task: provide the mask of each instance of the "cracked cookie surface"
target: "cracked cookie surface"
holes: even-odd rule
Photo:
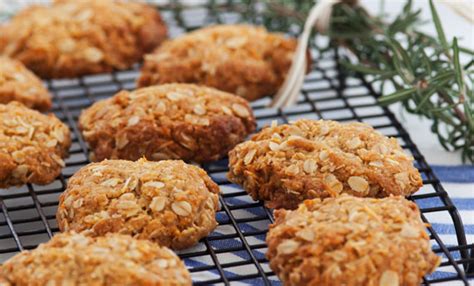
[[[42,111],[47,111],[52,107],[51,95],[38,77],[30,71],[20,62],[16,60],[1,56],[0,57],[0,103],[5,104],[15,100],[30,108]]]
[[[194,83],[205,85],[236,94],[251,101],[266,96],[275,94],[282,83],[291,65],[292,57],[297,45],[297,41],[282,34],[268,32],[265,28],[247,25],[218,25],[200,29],[166,42],[152,53],[145,56],[144,64],[137,82],[139,86],[146,86],[173,82]]]
[[[147,161],[143,159],[135,162],[122,160],[106,160],[99,163],[92,163],[78,171],[69,181],[66,191],[61,195],[57,215],[58,224],[61,231],[83,231],[96,237],[110,232],[128,234],[140,239],[147,239],[175,249],[181,249],[190,247],[214,230],[217,225],[215,215],[218,208],[218,198],[219,188],[208,176],[204,170],[177,160],[168,160],[157,162]]]
[[[122,91],[111,98],[100,101],[83,111],[78,121],[84,137],[91,147],[93,153],[91,157],[92,161],[100,161],[104,159],[118,159],[137,160],[145,156],[148,160],[181,159],[186,161],[203,162],[214,161],[226,155],[229,150],[242,141],[255,129],[256,122],[249,104],[243,99],[237,96],[211,88],[189,84],[167,84],[138,89],[132,92]]]
[[[56,78],[75,77],[88,74],[107,72],[117,69],[125,69],[130,67],[141,59],[144,53],[150,52],[166,38],[166,27],[157,10],[144,4],[117,0],[82,0],[80,1],[58,1],[50,6],[31,6],[20,12],[8,22],[0,27],[0,54],[14,58],[22,62],[31,70],[42,78]]]
[[[11,186],[17,186],[28,183],[40,184],[42,185],[50,183],[61,173],[61,169],[66,165],[63,160],[68,154],[68,150],[71,144],[70,132],[68,127],[52,114],[45,115],[26,107],[22,104],[17,102],[12,102],[8,104],[0,104],[0,188],[7,188]]]
[[[183,262],[169,249],[148,241],[134,239],[127,235],[109,234],[104,237],[94,238],[75,233],[56,234],[49,242],[41,244],[34,250],[21,252],[0,266],[0,285],[10,286],[71,285],[93,285],[97,286],[118,285],[188,286],[192,284],[190,275]]]
[[[401,197],[392,197],[380,199],[368,198],[359,198],[348,195],[343,195],[336,198],[306,200],[295,211],[275,210],[275,223],[271,226],[266,240],[268,245],[267,256],[273,269],[285,285],[299,286],[318,285],[390,286],[395,285],[411,286],[420,285],[423,276],[433,271],[442,260],[432,252],[430,241],[416,204]]]
[[[385,197],[391,195],[400,195],[407,196],[417,191],[422,185],[422,180],[418,171],[413,165],[413,158],[405,153],[395,138],[388,138],[364,123],[340,123],[333,121],[299,120],[294,123],[268,127],[253,136],[251,140],[241,143],[229,152],[229,171],[228,176],[231,181],[240,185],[256,200],[263,200],[268,207],[295,209],[304,199],[334,197],[346,193],[360,197]]]

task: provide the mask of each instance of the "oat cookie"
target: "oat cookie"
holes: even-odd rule
[[[255,100],[262,97],[275,94],[282,83],[291,64],[292,57],[297,45],[296,39],[288,38],[281,34],[267,32],[263,27],[259,27],[247,25],[216,25],[192,32],[173,40],[166,42],[151,54],[145,56],[145,61],[139,78],[137,82],[139,86],[176,82],[197,83],[240,95],[248,100]]]
[[[17,101],[22,103],[28,107],[42,111],[45,111],[50,109],[52,105],[51,96],[40,80],[20,62],[6,57],[0,56],[0,103],[5,104],[13,101]]]
[[[442,260],[432,252],[430,242],[416,204],[401,197],[390,197],[382,199],[366,198],[359,198],[343,194],[336,198],[306,200],[294,212],[282,209],[275,211],[275,223],[271,225],[267,238],[268,249],[267,256],[270,261],[270,266],[284,283],[284,285],[299,285],[304,286],[316,285],[391,286],[411,286],[420,285],[423,276],[433,271]]]
[[[96,238],[88,237],[83,234],[72,233],[56,234],[49,242],[42,244],[32,251],[24,251],[10,259],[0,267],[0,281],[6,286],[24,286],[61,285],[92,285],[96,286],[107,285],[117,286],[122,285],[165,286],[163,285],[183,286],[192,284],[191,277],[183,262],[169,249],[145,240],[138,240],[126,235],[114,234]]]
[[[112,71],[114,69],[125,69],[141,59],[143,54],[151,51],[166,38],[166,28],[157,10],[144,4],[129,1],[115,0],[82,0],[80,1],[59,1],[51,6],[32,6],[23,10],[0,28],[0,53],[19,60],[38,75],[43,78],[54,78],[75,77],[83,75]]]
[[[421,175],[413,165],[413,158],[404,153],[395,138],[388,138],[364,123],[340,123],[332,121],[299,120],[293,123],[265,128],[249,141],[237,145],[229,154],[229,163],[230,169],[228,176],[231,181],[241,185],[256,200],[264,200],[268,207],[294,209],[304,199],[334,197],[344,192],[359,197],[384,197],[391,194],[407,196],[417,191],[422,185]]]
[[[64,164],[63,158],[67,156],[71,141],[69,128],[52,114],[48,115],[44,115],[36,111],[32,110],[17,102],[12,102],[8,104],[0,104],[0,188],[7,188],[11,186],[20,185],[28,183],[41,184],[47,184],[51,182],[59,175]]]
[[[139,89],[132,92],[122,91],[113,97],[96,103],[91,107],[83,112],[79,120],[80,126],[85,139],[89,144],[93,152],[91,158],[95,161],[100,161],[104,159],[119,159],[136,160],[144,156],[149,160],[180,159],[187,161],[203,162],[216,160],[226,155],[228,151],[241,141],[255,129],[256,123],[250,107],[245,100],[236,96],[210,88],[187,84],[168,84]]]
[[[57,215],[58,224],[61,231],[83,231],[96,236],[111,232],[128,234],[140,239],[147,239],[175,249],[183,249],[196,244],[198,240],[208,235],[217,225],[215,215],[218,208],[218,198],[219,188],[207,175],[204,170],[177,160],[152,162],[142,159],[136,162],[120,160],[106,160],[102,162],[90,164],[80,170],[69,180],[67,190],[61,195]]]

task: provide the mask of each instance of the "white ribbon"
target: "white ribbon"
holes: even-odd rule
[[[293,56],[292,63],[284,82],[275,96],[270,106],[272,107],[279,108],[291,105],[296,101],[302,86],[306,72],[306,68],[307,64],[306,55],[308,43],[312,28],[316,26],[318,32],[322,33],[326,32],[329,26],[333,5],[342,1],[340,0],[320,0],[317,4],[313,6],[306,20],[303,31],[298,40],[297,47]]]

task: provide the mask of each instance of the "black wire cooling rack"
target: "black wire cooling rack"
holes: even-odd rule
[[[266,108],[271,99],[266,98],[252,103],[259,129],[275,120],[281,123],[303,118],[366,122],[384,134],[398,139],[403,148],[415,158],[417,167],[422,174],[424,186],[417,194],[410,197],[420,206],[423,220],[427,222],[432,214],[447,216],[454,223],[457,240],[457,245],[446,245],[432,227],[427,227],[434,251],[444,259],[436,272],[424,278],[425,285],[457,280],[459,284],[468,285],[468,277],[474,276],[474,245],[467,245],[462,222],[456,208],[420,152],[407,133],[390,111],[376,104],[377,94],[364,78],[348,76],[338,64],[339,51],[335,49],[322,53],[313,48],[314,64],[306,79],[297,104],[289,108],[279,109]],[[88,156],[89,149],[78,131],[77,122],[80,111],[98,100],[109,97],[121,89],[134,89],[139,65],[130,70],[66,80],[54,80],[46,82],[54,97],[53,112],[71,128],[73,143],[62,175],[51,184],[44,186],[30,185],[0,191],[0,263],[22,250],[35,248],[39,243],[47,241],[58,230],[55,215],[59,195],[64,190],[68,178],[80,168],[89,163]],[[266,250],[265,237],[269,225],[273,220],[271,210],[265,208],[262,203],[253,201],[239,187],[226,180],[227,159],[217,162],[203,166],[211,177],[219,184],[223,193],[220,199],[222,208],[217,215],[219,225],[215,232],[194,247],[179,253],[192,274],[195,285],[224,284],[277,285],[281,284],[269,267],[264,255]],[[243,21],[242,5],[233,7],[230,0],[221,5],[218,13],[207,5],[186,7],[175,4],[160,7],[160,11],[168,23],[171,37],[211,23],[233,23]],[[251,22],[260,23],[256,5],[249,14]]]

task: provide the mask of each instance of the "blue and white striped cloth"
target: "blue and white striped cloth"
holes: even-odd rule
[[[459,213],[463,222],[466,235],[467,243],[474,244],[474,166],[470,165],[431,165],[436,175],[440,180],[442,185],[448,193]],[[449,247],[458,245],[455,229],[451,217],[445,212],[436,212],[427,216],[433,228],[439,235],[444,244]],[[437,278],[451,276],[456,272],[450,267],[441,267],[430,277]],[[452,253],[454,259],[460,259],[461,257],[457,251]],[[461,283],[451,282],[446,282],[442,285],[462,285]],[[430,207],[429,203],[423,207]],[[436,205],[435,199],[431,202]]]
[[[443,186],[448,193],[454,204],[457,208],[463,220],[467,240],[470,244],[474,243],[474,166],[464,165],[454,166],[432,165],[433,170],[440,180]],[[441,236],[444,242],[451,245],[456,244],[456,238],[454,232],[454,228],[450,219],[442,216],[433,216],[430,220],[432,223],[434,228]]]

